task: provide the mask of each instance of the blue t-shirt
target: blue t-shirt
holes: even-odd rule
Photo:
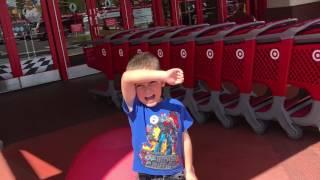
[[[157,104],[155,107],[148,107],[143,104],[136,98],[134,102],[132,112],[129,112],[127,106],[124,101],[122,107],[126,114],[127,113],[132,133],[132,143],[134,154],[133,170],[139,173],[143,173],[153,175],[172,175],[184,171],[183,146],[183,133],[192,125],[193,121],[190,115],[183,104],[179,101],[175,99],[165,99]]]

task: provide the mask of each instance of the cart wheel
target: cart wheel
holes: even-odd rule
[[[268,126],[269,126],[269,122],[264,120],[258,119],[257,120],[260,124],[261,126],[262,127],[258,129],[254,129],[254,132],[259,135],[265,134],[266,131]]]
[[[0,140],[0,150],[2,150],[4,145],[3,141]]]
[[[198,123],[200,124],[204,124],[210,117],[210,113],[204,112],[199,112],[198,116],[199,117],[195,118]]]
[[[222,126],[227,129],[233,128],[235,125],[235,121],[234,117],[227,115],[226,114],[226,118],[222,121],[224,122],[221,122]]]
[[[98,101],[99,98],[98,95],[92,94],[91,97],[92,95],[92,99],[95,99],[93,100]]]
[[[303,130],[297,125],[293,124],[295,130],[294,133],[289,133],[287,132],[288,137],[295,140],[301,139],[303,135]]]
[[[108,104],[109,105],[111,105],[113,103],[110,97],[106,97],[98,95],[93,94],[92,97],[94,100],[94,101],[99,102],[104,102]]]

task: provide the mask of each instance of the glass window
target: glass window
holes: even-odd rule
[[[131,0],[132,5],[133,9],[132,9],[133,11],[134,27],[141,28],[145,28],[154,26],[153,18],[152,5],[152,1],[150,0]]]
[[[98,13],[97,12],[99,31],[99,35],[103,37],[107,36],[113,33],[124,29],[123,26],[123,22],[121,17],[119,0],[97,0],[96,3],[97,3]]]
[[[203,0],[203,13],[204,23],[214,24],[218,23],[218,15],[217,0]]]
[[[49,45],[47,33],[46,29],[45,24],[42,17],[42,10],[40,0],[21,0],[13,1],[7,0],[9,14],[11,19],[12,26],[12,30],[16,41],[18,52],[19,57],[21,62],[21,67],[24,75],[29,75],[39,73],[56,69],[57,66],[53,62]]]
[[[59,9],[61,13],[61,18],[63,26],[65,38],[66,38],[67,52],[69,57],[70,63],[68,66],[75,66],[85,64],[85,57],[84,59],[82,44],[86,42],[91,40],[90,30],[89,25],[89,21],[87,13],[85,1],[71,0],[59,0]]]
[[[246,9],[246,0],[227,0],[228,18],[226,18],[230,21],[232,21],[240,23],[251,21],[254,20],[252,19],[254,18],[247,14]]]
[[[171,8],[170,0],[162,0],[163,13],[165,22],[165,25],[170,26],[172,25]]]
[[[9,60],[7,50],[5,45],[5,41],[3,35],[2,28],[0,25],[0,81],[9,79],[13,77],[10,62],[9,64]]]
[[[180,15],[181,19],[180,20],[183,25],[192,25],[197,24],[196,19],[197,19],[196,17],[195,0],[191,1],[183,0],[184,1],[180,1],[179,5],[180,11]]]

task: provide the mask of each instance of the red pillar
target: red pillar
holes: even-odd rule
[[[163,10],[162,1],[160,0],[153,0],[152,3],[153,16],[154,22],[156,26],[161,26],[165,25]]]
[[[250,9],[251,5],[250,0],[247,0],[245,1],[246,5],[245,3],[246,7],[245,5],[246,14],[247,16],[251,16],[251,12],[252,13]]]
[[[48,8],[46,0],[41,0],[42,16],[43,20],[45,24],[46,31],[48,36],[48,41],[52,58],[53,61],[53,65],[55,69],[59,69],[57,54],[56,50],[53,36],[52,31],[52,25],[51,27],[52,22],[50,22],[50,19],[48,15]]]
[[[255,0],[254,5],[255,3],[254,9],[255,17],[259,20],[265,20],[265,14],[267,10],[267,0]]]
[[[95,0],[86,0],[85,3],[86,3],[86,7],[89,23],[89,28],[92,41],[93,40],[95,40],[100,39],[98,25],[97,18],[97,14]]]
[[[63,80],[68,80],[67,67],[71,65],[70,64],[68,55],[64,33],[64,31],[61,19],[61,15],[59,7],[58,0],[51,0],[47,2],[48,9],[43,11],[48,11],[42,13],[47,13],[49,14],[50,22],[52,22],[52,33],[56,48],[59,65],[59,71],[61,76]]]
[[[227,5],[226,0],[217,0],[218,8],[219,9],[218,14],[218,22],[220,23],[225,22],[225,21],[227,18],[227,13],[228,15],[227,9]]]
[[[131,4],[129,0],[120,0],[120,11],[123,22],[124,29],[128,29],[133,28],[133,26],[134,22],[132,14],[132,8]]]
[[[178,0],[172,0],[170,1],[171,5],[171,13],[172,21],[172,25],[177,26],[177,25],[181,25],[179,15],[179,11]]]
[[[196,0],[196,8],[197,20],[197,24],[202,24],[204,22],[203,15],[203,1],[201,0]]]
[[[10,17],[6,1],[1,1],[0,4],[0,8],[2,11],[0,18],[1,26],[2,26],[3,36],[4,40],[6,44],[7,52],[13,76],[16,77],[22,76],[23,74],[20,63],[20,59],[18,55],[18,50],[16,45],[16,41],[14,35],[12,31],[12,26]]]

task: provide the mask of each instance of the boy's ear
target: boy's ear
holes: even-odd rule
[[[161,82],[161,86],[164,87],[165,87],[166,83],[165,82]]]

